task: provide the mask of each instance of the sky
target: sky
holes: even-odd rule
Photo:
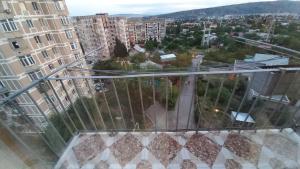
[[[270,1],[272,0],[66,0],[67,5],[71,16],[86,15],[92,15],[96,13],[100,13],[119,14],[135,14],[150,15],[167,13],[185,10],[197,9],[211,7],[221,6],[235,4],[245,3],[249,2]]]

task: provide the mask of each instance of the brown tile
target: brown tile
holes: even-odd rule
[[[140,152],[141,152],[143,147],[140,141],[135,137],[131,134],[127,134],[121,138],[112,145],[111,145],[110,149],[114,156],[119,162],[122,166],[126,165],[129,162]]]
[[[261,149],[260,146],[254,143],[246,137],[238,134],[229,134],[224,144],[224,145],[227,149],[231,151],[238,156],[243,158],[255,164],[257,164]]]
[[[191,160],[183,160],[181,164],[181,169],[197,169],[196,163],[195,165]]]
[[[163,133],[162,133],[158,135],[157,135],[147,147],[152,154],[158,159],[159,159],[161,163],[165,166],[167,166],[171,160],[173,160],[176,156],[177,153],[182,147],[178,142],[168,135]]]
[[[144,161],[146,160],[142,161],[139,163],[137,165],[136,169],[152,169],[152,164],[148,161]]]
[[[102,152],[105,148],[105,144],[100,135],[95,134],[83,140],[82,142],[72,148],[76,157],[80,164],[81,165],[82,165],[87,161],[95,157],[98,153]]]
[[[236,161],[232,159],[227,159],[225,162],[225,168],[228,169],[242,169],[242,165]]]
[[[211,167],[216,159],[219,152],[220,152],[221,148],[221,146],[215,143],[211,140],[205,136],[201,134],[194,134],[188,141],[185,146],[190,152],[200,159],[205,162]]]

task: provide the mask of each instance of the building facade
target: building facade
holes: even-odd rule
[[[127,19],[123,17],[116,17],[110,16],[106,13],[95,14],[97,15],[83,16],[79,16],[73,17],[74,24],[76,28],[76,31],[80,40],[81,45],[85,53],[89,53],[95,49],[100,48],[102,49],[96,52],[90,54],[92,55],[86,57],[88,63],[92,64],[100,60],[106,60],[110,59],[113,55],[114,48],[116,43],[116,37],[129,49],[129,45],[126,31],[127,25]]]
[[[52,73],[67,64],[73,62],[82,57],[82,53],[78,39],[74,28],[68,16],[68,10],[64,1],[48,0],[49,1],[39,0],[1,0],[0,7],[0,79],[1,93],[0,98],[4,98],[23,88],[47,75]],[[54,94],[53,90],[46,90],[51,100],[47,99],[43,92],[37,88],[31,88],[28,93],[32,96],[32,99],[25,94],[19,97],[16,101],[24,111],[29,116],[37,123],[42,124],[46,122],[42,115],[40,109],[48,116],[55,111],[50,103],[52,102],[56,105],[57,110],[62,111],[62,108]],[[70,97],[73,101],[78,97],[76,93],[74,84],[76,84],[80,92],[80,87],[85,85],[83,81],[74,82],[70,81],[63,81],[70,96],[69,98],[63,90],[60,81],[52,81],[50,82],[54,89],[57,93],[62,104],[66,107],[70,104]],[[71,74],[65,70],[55,73],[57,77]],[[39,105],[37,106],[31,101],[34,100]],[[82,64],[78,66],[84,66],[84,62]],[[0,110],[5,112],[8,110]]]
[[[129,20],[127,24],[128,25],[127,30],[128,37],[130,45],[133,46],[136,44],[142,44],[146,42],[147,40],[152,39],[152,40],[155,39],[159,42],[161,42],[164,38],[166,35],[166,21],[163,19],[149,19],[145,20],[139,19],[131,19],[133,20]]]

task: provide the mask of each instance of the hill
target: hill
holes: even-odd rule
[[[241,4],[224,6],[208,8],[201,9],[197,9],[172,13],[159,15],[155,17],[162,18],[185,19],[194,19],[201,16],[214,16],[235,15],[260,14],[265,13],[295,13],[300,14],[300,1],[273,1],[269,2],[258,2]]]

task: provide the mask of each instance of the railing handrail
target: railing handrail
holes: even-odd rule
[[[51,76],[60,71],[79,61],[75,61],[71,63],[63,66],[58,69],[50,74],[34,82],[20,90],[7,97],[0,102],[0,106],[12,100],[26,91],[36,86],[43,81],[48,80],[62,80],[83,79],[118,79],[144,77],[162,77],[179,76],[200,75],[209,75],[230,74],[234,74],[249,73],[270,72],[291,71],[300,71],[300,67],[284,68],[278,67],[280,68],[265,69],[243,70],[230,70],[226,71],[222,70],[218,71],[194,71],[196,72],[191,71],[179,72],[157,73],[158,72],[152,73],[147,73],[137,74],[127,75],[105,76],[79,76],[57,77],[51,77]]]
[[[264,69],[244,70],[233,70],[207,71],[190,71],[178,72],[174,72],[162,73],[158,72],[150,73],[152,72],[146,73],[141,73],[125,75],[120,75],[110,76],[106,75],[102,76],[78,76],[58,77],[50,77],[46,79],[48,80],[62,80],[81,79],[115,79],[130,78],[134,78],[141,77],[139,78],[146,77],[160,77],[179,76],[198,75],[211,75],[228,74],[232,74],[251,73],[270,72],[279,72],[284,70],[287,71],[300,71],[300,67],[296,67],[292,68],[280,68]]]

